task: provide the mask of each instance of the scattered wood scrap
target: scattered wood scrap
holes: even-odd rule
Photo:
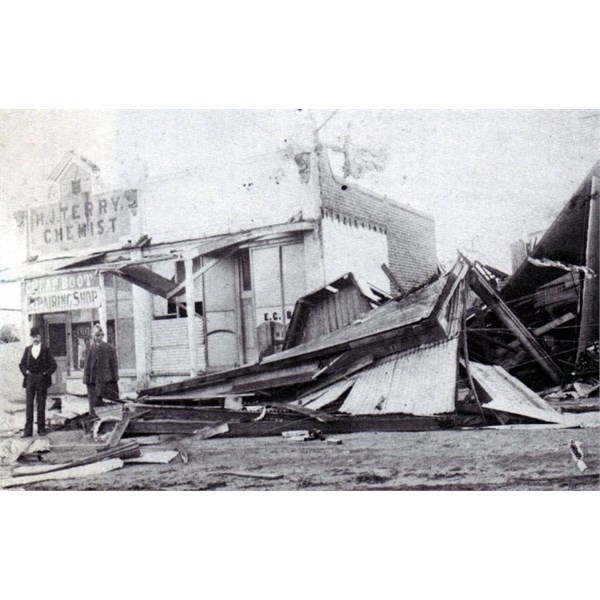
[[[571,452],[573,458],[577,466],[582,473],[587,469],[587,464],[583,461],[584,455],[582,446],[579,441],[571,440],[569,442],[569,448]]]
[[[176,451],[167,450],[163,451],[152,450],[154,451],[142,450],[140,456],[138,457],[124,459],[124,463],[141,463],[164,464],[171,462],[180,452]]]
[[[221,475],[225,475],[241,477],[250,478],[264,479],[271,480],[275,480],[283,478],[284,474],[266,473],[243,472],[241,471],[223,471],[218,473]]]
[[[81,466],[89,465],[109,459],[118,458],[123,459],[128,458],[132,458],[140,456],[141,452],[138,444],[134,442],[129,442],[113,449],[102,450],[90,455],[72,461],[64,465],[48,465],[42,474],[48,474],[54,472]]]
[[[209,439],[221,435],[225,434],[229,431],[229,427],[227,423],[222,423],[215,426],[211,426],[203,428],[193,432],[201,439]]]
[[[55,470],[39,474],[21,476],[0,480],[0,488],[18,487],[49,480],[58,480],[83,477],[103,474],[123,467],[123,460],[117,458],[107,459],[99,462]]]

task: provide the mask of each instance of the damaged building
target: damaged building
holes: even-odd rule
[[[469,342],[472,353],[484,362],[500,365],[533,388],[539,390],[553,386],[560,386],[582,377],[598,377],[598,337],[599,294],[598,277],[599,266],[598,249],[599,231],[598,198],[600,187],[600,161],[594,167],[549,227],[528,249],[528,253],[510,278],[501,278],[489,273],[490,282],[498,291],[499,300],[472,310],[469,321]],[[507,308],[513,311],[523,329],[531,333],[531,343],[539,346],[533,357],[518,333],[517,325],[513,326],[503,313]]]
[[[23,332],[34,324],[41,327],[59,365],[50,393],[83,394],[82,371],[94,323],[101,322],[107,333],[107,341],[117,348],[121,391],[129,392],[257,362],[291,346],[299,331],[292,317],[297,300],[338,280],[340,294],[352,308],[332,319],[337,327],[354,321],[364,308],[374,307],[390,296],[423,285],[438,273],[433,218],[335,177],[325,151],[319,148],[306,152],[280,150],[257,162],[224,164],[212,171],[176,174],[146,181],[132,189],[113,189],[104,185],[100,169],[88,160],[69,152],[49,177],[48,200],[36,202],[16,216],[27,243],[28,261],[17,273],[3,273],[3,280],[22,280]],[[344,286],[344,276],[352,271],[351,287]]]

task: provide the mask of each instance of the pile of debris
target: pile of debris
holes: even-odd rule
[[[340,279],[298,302],[292,320],[292,334],[286,340],[283,351],[269,356],[257,363],[143,390],[135,405],[138,415],[127,424],[130,435],[188,433],[204,430],[220,437],[264,436],[299,430],[317,430],[326,435],[371,430],[382,431],[428,430],[473,425],[544,422],[572,426],[579,424],[577,417],[557,409],[509,372],[512,366],[494,361],[474,361],[482,340],[480,324],[490,317],[503,323],[503,346],[525,353],[541,374],[555,384],[564,381],[565,375],[545,346],[497,293],[493,272],[461,256],[449,271],[428,284],[391,299],[378,298],[352,322],[347,318],[355,305],[351,294],[339,294]],[[327,333],[316,335],[320,318]],[[478,340],[474,351],[471,334]]]

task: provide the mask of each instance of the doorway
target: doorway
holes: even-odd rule
[[[66,380],[71,371],[69,358],[69,339],[70,337],[68,313],[44,314],[44,319],[45,339],[55,358],[57,365],[57,369],[52,379],[52,385],[48,391],[53,394],[62,394],[66,393]]]

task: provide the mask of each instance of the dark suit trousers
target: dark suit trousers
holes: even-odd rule
[[[32,435],[33,431],[34,409],[34,403],[37,403],[37,425],[38,433],[44,433],[46,428],[45,417],[46,406],[47,388],[44,376],[41,374],[33,374],[31,373],[26,376],[26,414],[25,435]]]

